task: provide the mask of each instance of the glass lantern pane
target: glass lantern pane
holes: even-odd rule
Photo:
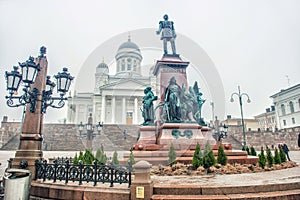
[[[12,75],[7,75],[7,88],[10,89],[12,88],[14,84],[13,85],[13,80],[14,80]]]
[[[13,88],[15,88],[17,90],[19,86],[21,79],[21,77],[15,76],[14,83],[13,84]]]
[[[67,80],[65,77],[62,77],[60,80],[60,86],[59,91],[64,92],[65,92]]]

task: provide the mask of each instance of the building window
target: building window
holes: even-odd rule
[[[281,104],[281,109],[282,115],[286,115],[285,108],[284,104]]]
[[[293,113],[294,113],[294,105],[292,101],[289,102],[290,112]]]
[[[299,110],[300,108],[300,99],[298,99],[298,100]]]
[[[125,63],[122,63],[122,71],[125,71]]]
[[[131,64],[129,62],[127,65],[127,70],[130,71],[131,71]]]
[[[292,124],[295,124],[295,118],[292,118]]]
[[[286,126],[286,120],[283,120],[283,125]]]

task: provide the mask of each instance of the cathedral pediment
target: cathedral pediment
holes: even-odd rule
[[[144,88],[150,85],[146,83],[138,80],[132,79],[127,79],[125,80],[121,80],[105,85],[100,87],[99,89],[102,90],[134,90],[139,89],[137,90],[143,89],[141,90],[146,89]]]

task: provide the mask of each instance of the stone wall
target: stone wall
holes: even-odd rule
[[[272,148],[272,145],[276,146],[280,143],[282,143],[285,141],[288,146],[290,150],[299,150],[298,143],[298,135],[300,132],[300,127],[296,127],[294,128],[284,129],[277,131],[273,132],[269,131],[246,131],[246,138],[247,146],[254,146],[255,149],[259,150],[261,146],[263,146],[267,145]],[[231,132],[229,128],[228,135],[232,135],[236,140],[241,142],[242,144],[243,142],[243,134],[241,130],[237,132],[237,129],[232,132]]]

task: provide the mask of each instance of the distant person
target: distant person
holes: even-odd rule
[[[123,130],[124,139],[125,141],[127,137],[126,136],[126,129]]]
[[[101,147],[100,147],[102,152],[104,152],[104,148],[103,143],[101,143]]]
[[[289,155],[289,149],[285,142],[283,142],[282,148],[287,157],[289,161],[291,161]]]
[[[300,149],[300,132],[298,135],[298,146]]]

